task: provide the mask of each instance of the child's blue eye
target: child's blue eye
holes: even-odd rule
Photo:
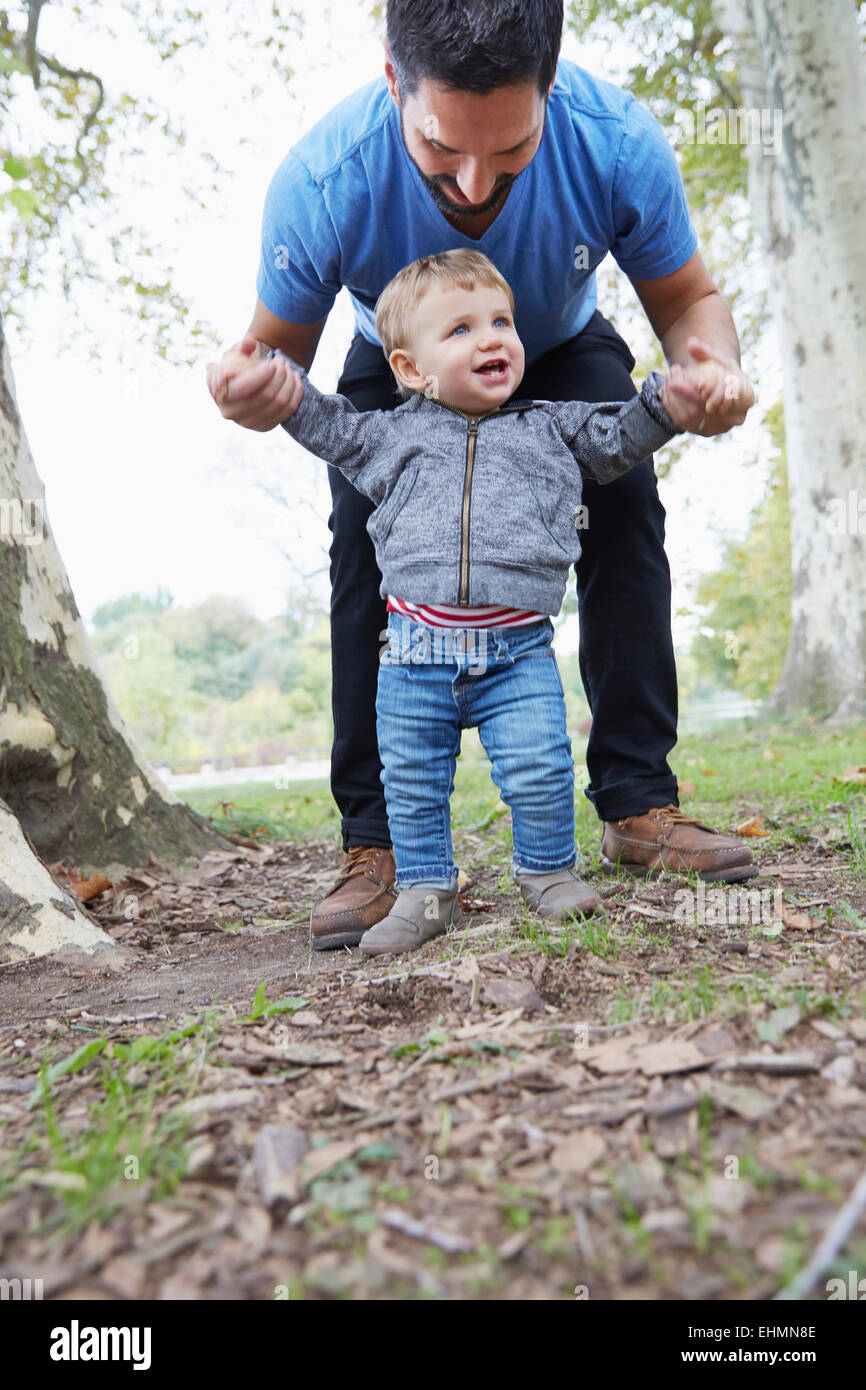
[[[452,335],[459,332],[464,331],[468,331],[468,326],[465,324],[461,324],[452,329]]]
[[[500,324],[506,327],[508,326],[508,320],[503,316],[499,316],[494,322],[494,326],[500,325]]]

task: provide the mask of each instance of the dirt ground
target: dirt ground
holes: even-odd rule
[[[863,1172],[866,1141],[866,934],[833,908],[842,898],[863,916],[866,885],[843,856],[818,848],[761,856],[762,911],[738,921],[727,897],[727,919],[702,925],[682,916],[684,880],[595,879],[607,911],[579,931],[534,923],[485,869],[463,894],[468,926],[408,957],[364,961],[357,951],[312,952],[309,939],[309,906],[330,882],[340,856],[326,845],[272,845],[217,851],[178,883],[157,863],[89,905],[130,956],[122,970],[89,970],[75,960],[7,964],[0,967],[0,1159],[8,1171],[0,1224],[0,1276],[43,1278],[45,1298],[302,1298],[767,1299],[802,1268]],[[163,1085],[145,1056],[135,1058],[119,1105],[130,1107],[102,1167],[74,1158],[91,1109],[106,1096],[106,1077],[139,1037],[159,1039],[196,1020],[200,1029],[174,1041],[178,1077]],[[142,1143],[182,1116],[183,1163],[170,1184],[158,1168],[129,1178],[132,1106],[154,1084]],[[92,1040],[103,1046],[84,1066],[53,1076],[46,1107],[39,1060],[61,1061]],[[866,1270],[863,1215],[829,1271]],[[826,1299],[826,1270],[806,1295]],[[267,1015],[263,1005],[288,997],[296,1002]]]

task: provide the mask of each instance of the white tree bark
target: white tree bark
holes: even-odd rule
[[[169,862],[198,856],[220,842],[207,824],[164,787],[137,747],[102,682],[44,509],[43,491],[18,411],[9,357],[0,327],[0,796],[19,820],[38,854],[49,862],[60,860],[80,870],[98,869],[110,876],[146,864],[150,855]]]
[[[62,951],[118,962],[129,955],[89,918],[76,898],[53,878],[28,844],[19,824],[5,803],[0,800],[0,960],[7,961],[51,954]]]
[[[866,82],[855,0],[717,0],[719,22],[734,39],[745,108],[764,112],[781,123],[779,143],[768,154],[760,144],[749,145],[749,195],[756,226],[765,245],[775,324],[783,370],[787,460],[790,494],[793,591],[791,643],[780,683],[771,703],[781,711],[808,709],[855,714],[866,710],[866,171]]]

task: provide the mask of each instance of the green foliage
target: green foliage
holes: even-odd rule
[[[273,1002],[267,1003],[265,982],[261,982],[257,989],[251,1014],[242,1021],[250,1022],[279,1013],[292,1013],[304,1008],[309,1004],[309,1000],[299,997],[287,997]]]
[[[766,697],[778,683],[788,646],[792,585],[790,562],[790,524],[781,403],[767,414],[771,437],[778,450],[765,496],[752,514],[744,541],[727,541],[719,570],[702,576],[697,586],[696,603],[705,610],[704,627],[692,645],[692,656],[698,672],[721,686],[732,686],[753,697]]]
[[[156,170],[152,185],[155,195],[166,158],[188,143],[174,115],[151,96],[147,81],[148,67],[171,62],[181,85],[187,61],[206,50],[214,30],[226,41],[232,67],[223,76],[237,80],[238,96],[259,93],[246,72],[276,70],[282,80],[292,76],[287,56],[300,31],[300,17],[292,7],[274,4],[249,11],[218,0],[206,12],[181,0],[124,0],[108,7],[99,0],[79,0],[74,6],[13,0],[0,11],[0,108],[4,116],[0,145],[0,283],[9,315],[20,319],[26,297],[33,292],[71,293],[86,281],[108,290],[111,298],[137,325],[159,356],[186,362],[196,359],[201,338],[218,341],[210,324],[190,318],[188,302],[175,290],[166,253],[154,243],[153,228],[121,217],[125,173],[134,166],[139,187]],[[224,173],[208,147],[190,151],[179,193],[201,208],[216,189],[213,176]],[[87,56],[102,50],[107,35],[119,55],[136,51],[140,90],[126,90],[114,71],[93,70]]]
[[[173,605],[173,598],[167,589],[159,587],[154,595],[143,595],[139,593],[131,593],[114,600],[106,601],[93,612],[92,623],[98,629],[104,629],[132,617],[137,619],[144,615],[157,615]]]
[[[155,761],[247,754],[266,757],[271,749],[325,745],[331,740],[329,623],[317,611],[302,603],[283,615],[260,621],[243,600],[218,595],[188,607],[176,606],[165,589],[152,596],[131,593],[101,605],[94,614],[92,639],[107,686],[145,753]]]

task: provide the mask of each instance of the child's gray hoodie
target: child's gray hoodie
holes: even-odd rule
[[[381,591],[413,602],[462,606],[504,605],[555,615],[562,605],[569,569],[581,553],[579,530],[593,522],[581,512],[582,473],[600,483],[613,481],[680,432],[660,403],[661,372],[650,373],[639,395],[626,403],[511,401],[490,414],[474,417],[419,393],[395,409],[359,413],[344,396],[322,394],[310,382],[304,369],[288,359],[303,379],[303,397],[295,413],[283,422],[283,428],[312,453],[339,468],[354,486],[377,505],[367,524],[383,579]]]

